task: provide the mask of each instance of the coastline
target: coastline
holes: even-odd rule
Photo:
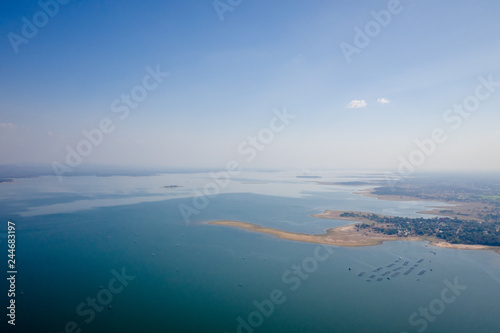
[[[422,201],[421,199],[415,198],[409,196],[393,195],[378,195],[373,193],[373,190],[376,188],[375,187],[371,188],[354,191],[353,194],[359,195],[367,197],[376,198],[380,200],[391,201]]]
[[[278,238],[287,240],[311,243],[315,243],[347,247],[359,247],[379,245],[385,241],[396,240],[393,236],[383,235],[376,235],[375,233],[363,231],[357,231],[356,225],[350,225],[333,228],[328,229],[325,234],[318,234],[314,235],[290,232],[268,227],[264,227],[254,224],[246,222],[221,220],[209,222],[210,225],[216,225],[234,227],[249,231],[262,233],[272,235]]]
[[[325,233],[312,235],[308,234],[291,232],[268,227],[264,227],[254,224],[246,222],[226,220],[210,221],[208,225],[215,225],[233,227],[249,231],[272,235],[278,238],[287,240],[311,243],[315,243],[345,247],[362,247],[379,245],[389,241],[428,241],[430,245],[443,248],[449,248],[465,250],[490,250],[500,254],[500,248],[483,245],[451,244],[435,237],[424,236],[414,237],[399,237],[396,235],[387,235],[356,228],[359,223],[374,223],[366,218],[339,216],[346,211],[328,210],[322,213],[313,215],[312,216],[317,218],[343,220],[358,223],[327,229]]]
[[[492,246],[482,245],[459,244],[455,244],[449,243],[443,240],[436,237],[427,236],[411,237],[405,237],[391,236],[375,233],[363,233],[363,236],[371,237],[373,235],[375,239],[382,238],[379,236],[386,236],[392,238],[388,240],[382,240],[382,244],[385,241],[394,241],[398,240],[403,241],[429,241],[430,245],[443,248],[449,248],[465,250],[490,250],[496,252],[500,255],[500,248]],[[329,219],[346,220],[355,222],[368,223],[373,224],[373,221],[360,217],[344,217],[339,215],[346,212],[344,211],[332,210],[328,210],[322,213],[313,215],[313,217]],[[366,212],[362,212],[352,211],[352,213],[362,213],[366,214]],[[382,217],[385,215],[376,214]],[[352,226],[355,228],[355,225],[349,225]]]
[[[378,195],[373,193],[374,188],[370,188],[368,189],[360,190],[353,192],[354,194],[386,201],[427,201],[442,202],[452,206],[427,206],[430,208],[425,210],[416,212],[420,214],[437,215],[452,218],[464,219],[463,218],[472,220],[481,221],[480,212],[486,214],[485,210],[489,209],[491,205],[478,202],[468,202],[448,201],[441,199],[422,199],[408,196],[390,195]]]

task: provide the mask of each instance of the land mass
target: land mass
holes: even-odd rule
[[[496,222],[500,221],[500,180],[498,175],[492,176],[470,176],[464,175],[458,176],[457,175],[447,177],[425,176],[392,183],[388,186],[380,186],[355,192],[357,194],[369,197],[374,197],[381,200],[396,201],[413,201],[417,200],[436,201],[443,202],[450,205],[432,207],[432,209],[420,212],[420,213],[446,216],[452,218],[472,220],[483,222]]]
[[[364,230],[360,232],[358,228],[354,225],[350,225],[327,229],[326,233],[314,235],[290,232],[268,227],[263,227],[252,223],[236,221],[213,221],[208,224],[228,226],[272,235],[282,239],[302,242],[315,243],[348,247],[357,247],[378,245],[383,243],[384,241],[397,240],[397,237],[379,234],[376,234],[368,230]]]
[[[445,202],[448,206],[438,206],[418,213],[436,215],[428,218],[410,218],[377,214],[366,212],[330,210],[312,216],[319,218],[352,221],[356,224],[329,229],[323,234],[313,235],[289,232],[239,221],[214,221],[209,224],[230,226],[273,235],[279,238],[297,241],[343,246],[366,246],[377,245],[387,241],[405,240],[410,241],[429,241],[432,245],[449,248],[484,250],[493,250],[500,253],[500,180],[498,175],[474,177],[450,175],[445,177],[441,175],[420,177],[394,182],[387,186],[378,186],[371,189],[366,189],[354,193],[370,197],[375,197],[381,200],[402,201],[427,200]],[[316,182],[322,185],[367,185],[356,181],[350,182]]]
[[[434,235],[414,235],[407,233],[404,237],[397,233],[384,233],[384,229],[392,229],[394,225],[387,222],[374,222],[374,218],[384,220],[398,217],[359,212],[329,210],[312,216],[319,218],[351,221],[357,223],[350,225],[327,229],[325,233],[315,235],[285,231],[273,228],[265,227],[246,222],[224,220],[208,222],[212,225],[218,225],[234,227],[254,232],[258,232],[272,235],[281,239],[303,242],[325,244],[346,247],[359,247],[379,245],[387,241],[429,241],[431,245],[446,248],[450,248],[476,250],[494,250],[500,254],[500,247],[478,244],[469,244],[451,243]]]
[[[371,232],[386,235],[396,236],[400,239],[410,238],[411,239],[424,237],[434,243],[439,242],[445,242],[452,246],[456,245],[479,246],[488,246],[496,249],[500,249],[500,222],[492,222],[486,223],[473,220],[466,220],[452,219],[447,217],[415,218],[382,215],[378,214],[361,212],[335,211],[327,211],[313,216],[321,218],[341,219],[360,222],[355,227],[360,230],[367,230]]]

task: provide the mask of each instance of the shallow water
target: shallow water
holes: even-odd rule
[[[18,332],[63,332],[69,321],[85,332],[416,332],[495,332],[500,322],[500,255],[489,251],[468,251],[430,247],[424,242],[389,242],[379,246],[354,248],[331,247],[276,239],[272,236],[221,226],[211,226],[201,223],[209,220],[232,219],[298,232],[319,233],[330,227],[347,224],[343,221],[316,219],[309,215],[328,209],[344,209],[413,216],[427,205],[436,203],[383,201],[351,194],[353,188],[321,185],[286,174],[256,173],[245,175],[244,180],[235,180],[217,196],[209,198],[209,204],[187,223],[178,209],[180,204],[193,206],[192,187],[202,188],[209,178],[204,175],[167,175],[152,177],[69,177],[61,187],[50,177],[27,179],[1,187],[1,221],[14,220],[17,225],[16,261],[18,266],[17,287],[25,295],[16,295]],[[122,269],[132,277],[119,293],[108,293],[109,283]],[[86,299],[98,297],[107,304],[99,311],[85,305]],[[444,292],[447,303],[442,300],[443,291],[450,283],[465,286],[455,294]],[[171,190],[160,186],[178,183],[184,187]],[[428,317],[418,313],[430,306]],[[260,184],[248,184],[248,179],[260,180]],[[87,201],[99,203],[91,206],[80,204]],[[407,267],[418,266],[406,276]],[[269,305],[269,299],[278,300],[277,304]],[[0,238],[1,246],[5,249],[5,238]],[[79,315],[75,309],[83,302]],[[413,325],[408,320],[414,312]],[[0,324],[6,325],[5,314]]]

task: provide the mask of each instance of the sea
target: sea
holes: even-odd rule
[[[61,182],[54,176],[15,179],[13,183],[0,183],[0,233],[2,314],[0,318],[1,332],[71,333],[148,332],[243,332],[247,333],[282,332],[408,333],[413,332],[500,332],[500,255],[494,252],[436,248],[425,242],[396,241],[368,247],[338,247],[284,240],[273,236],[225,226],[208,225],[209,221],[222,220],[242,221],[293,232],[320,234],[329,228],[350,224],[349,221],[320,219],[310,216],[330,209],[362,211],[412,217],[424,216],[417,212],[445,203],[421,201],[387,201],[360,195],[354,192],[371,187],[367,182],[383,179],[383,174],[322,170],[305,176],[297,171],[251,171],[232,175],[228,173],[175,173],[150,176],[84,176],[64,177]],[[15,228],[15,295],[8,296],[11,283],[8,262],[8,221]],[[15,320],[8,316],[11,299],[15,301]],[[362,182],[357,186],[332,184],[347,181]]]

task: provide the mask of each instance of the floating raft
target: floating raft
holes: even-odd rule
[[[391,271],[388,271],[384,273],[383,272],[382,276],[385,276],[391,273]]]
[[[403,266],[407,266],[409,263],[409,261],[405,261],[405,264],[404,262]]]
[[[358,274],[359,277],[363,276],[366,272],[362,272]]]
[[[380,267],[376,269],[371,272],[377,272],[383,269],[381,268],[383,267]]]
[[[407,275],[411,273],[414,269],[413,267],[409,269],[403,274],[406,275]]]
[[[398,272],[396,272],[392,275],[390,276],[393,277],[393,278],[399,275],[401,273]]]
[[[416,262],[419,263],[420,263],[424,261],[424,259],[420,259]]]
[[[418,275],[423,275],[426,271],[427,270],[423,270],[419,272]]]
[[[393,271],[397,271],[403,269],[403,267],[398,267],[394,269],[393,270]]]
[[[389,268],[395,265],[395,263],[392,263],[388,265],[385,267]]]
[[[372,275],[368,278],[372,279],[375,278],[376,275]]]
[[[383,279],[384,278],[380,277],[376,280],[378,281],[382,281]]]

